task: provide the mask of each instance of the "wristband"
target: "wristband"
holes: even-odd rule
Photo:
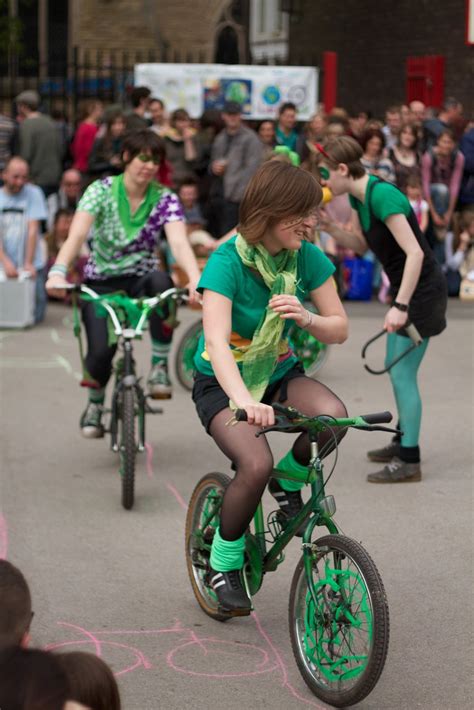
[[[394,307],[403,312],[408,312],[408,306],[407,304],[403,304],[396,301],[393,301],[392,303],[392,307]]]
[[[66,276],[67,272],[67,268],[65,265],[59,264],[54,264],[50,269],[48,272],[48,278],[54,275],[60,275],[64,277]]]
[[[312,315],[311,311],[308,311],[307,309],[308,319],[306,323],[303,327],[305,329],[311,327],[312,321]]]

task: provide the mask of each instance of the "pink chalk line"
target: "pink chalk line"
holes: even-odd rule
[[[7,559],[8,545],[8,530],[6,520],[2,513],[0,513],[0,559]]]

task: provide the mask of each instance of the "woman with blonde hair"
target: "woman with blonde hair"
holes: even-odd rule
[[[347,319],[332,279],[334,267],[319,249],[308,241],[315,222],[315,213],[322,200],[322,190],[313,176],[288,162],[272,160],[263,164],[249,181],[240,207],[238,233],[219,247],[209,259],[198,286],[203,295],[203,332],[195,357],[196,374],[193,397],[202,424],[221,450],[235,465],[236,475],[224,494],[219,526],[214,537],[210,560],[209,579],[222,609],[236,615],[248,615],[252,606],[240,578],[244,555],[244,535],[273,470],[273,458],[266,437],[255,438],[256,428],[274,424],[272,401],[294,406],[309,415],[326,414],[345,417],[345,407],[339,398],[323,384],[305,376],[303,368],[290,349],[287,337],[289,326],[294,323],[325,343],[341,343],[347,338]],[[294,516],[302,507],[300,484],[272,479],[270,491],[288,517]],[[307,434],[301,434],[276,468],[281,471],[304,470],[309,461],[310,449]],[[227,426],[235,407],[245,410],[249,421]],[[303,305],[308,298],[317,307],[318,315],[311,313]],[[327,436],[321,435],[320,446],[328,442]]]

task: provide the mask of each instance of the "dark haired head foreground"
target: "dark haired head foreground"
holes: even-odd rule
[[[93,710],[120,710],[121,705],[118,687],[112,671],[102,659],[91,653],[79,652],[59,653],[56,657],[67,678],[69,686],[69,698]]]
[[[40,650],[29,650],[16,647],[11,647],[0,652],[0,709],[5,710],[66,710],[69,697],[69,686],[66,675],[62,669],[58,660],[53,654]]]
[[[19,569],[6,560],[0,559],[0,649],[9,646],[27,646],[29,639],[29,632],[32,616],[32,607],[30,591],[25,578]],[[0,708],[5,709],[0,702]]]

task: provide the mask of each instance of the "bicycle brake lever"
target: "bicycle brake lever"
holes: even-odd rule
[[[403,435],[402,430],[390,428],[378,425],[369,425],[367,426],[354,426],[350,428],[366,431],[382,431],[399,435]]]
[[[287,418],[278,418],[277,416],[275,424],[269,427],[266,427],[257,432],[255,435],[257,438],[263,434],[273,431],[285,432],[286,433],[301,432],[305,430],[301,427],[297,426],[298,425],[292,426],[287,424],[288,420]]]

